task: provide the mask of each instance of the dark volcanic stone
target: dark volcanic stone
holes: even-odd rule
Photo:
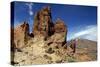
[[[55,52],[52,48],[50,48],[44,52],[51,54]]]

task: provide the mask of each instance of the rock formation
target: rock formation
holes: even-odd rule
[[[14,29],[14,40],[15,48],[20,48],[24,47],[27,43],[27,39],[29,34],[29,24],[25,22],[24,23]]]
[[[79,52],[79,54],[77,53],[73,55],[73,48],[71,48],[72,44],[72,42],[68,42],[68,40],[66,43],[67,35],[67,31],[68,33],[67,26],[64,24],[66,23],[59,18],[56,22],[52,22],[51,9],[50,7],[44,7],[44,8],[37,12],[34,17],[34,21],[32,33],[29,33],[29,24],[26,22],[23,23],[19,25],[14,28],[12,26],[11,31],[11,64],[16,65],[22,65],[39,64],[43,64],[60,63],[70,62],[81,61],[88,61],[93,59],[91,57],[90,59],[91,52],[89,56],[89,51],[88,53],[86,56],[86,52],[88,51],[85,51],[89,48],[88,52],[89,50],[90,51],[91,46],[89,49],[90,44],[86,44],[83,40],[81,41],[79,41],[79,45],[78,48],[76,47],[77,48],[76,52]],[[94,51],[93,55],[94,55],[96,51],[93,47],[93,53]],[[97,58],[95,57],[93,60],[94,60]],[[94,44],[95,49],[96,49],[96,47]],[[90,41],[87,43],[91,43]],[[83,44],[83,45],[80,44],[84,43]],[[86,48],[84,48],[85,45]],[[82,46],[83,46],[83,47],[79,47]],[[84,49],[79,49],[82,48]],[[91,45],[93,45],[92,43]],[[82,53],[83,52],[85,53]]]
[[[57,35],[54,37],[58,37],[54,39],[56,39],[56,42],[59,42],[59,39],[63,41],[60,42],[65,42],[66,40],[67,32],[67,28],[63,21],[59,19],[58,18],[54,26],[55,31],[54,34],[55,32],[54,36],[55,34]],[[61,37],[62,38],[57,38],[59,37],[57,36]],[[58,40],[57,41],[57,39],[58,39]]]
[[[71,48],[67,47],[66,39],[67,33],[67,28],[63,21],[59,19],[58,18],[54,25],[54,23],[53,23],[51,15],[51,8],[49,7],[45,7],[39,11],[35,14],[33,28],[33,30],[31,34],[29,34],[29,24],[25,22],[22,24],[18,26],[14,29],[14,43],[11,44],[15,46],[15,48],[21,49],[20,50],[22,51],[16,51],[15,49],[14,54],[12,51],[12,54],[14,58],[12,60],[12,64],[16,65],[20,65],[35,64],[45,64],[50,63],[48,64],[55,63],[60,63],[67,62],[68,59],[67,58],[68,55],[66,54],[70,53],[67,51],[71,51]]]
[[[56,22],[54,27],[55,29],[55,33],[60,33],[64,32],[67,33],[67,28],[63,21],[62,20],[58,18]]]
[[[35,15],[34,19],[35,21],[34,20],[33,33],[35,35],[42,35],[46,37],[51,34],[49,33],[53,31],[52,28],[53,25],[51,15],[51,11],[50,7],[44,7],[44,8],[37,12]]]

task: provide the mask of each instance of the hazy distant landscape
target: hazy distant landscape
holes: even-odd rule
[[[95,61],[97,60],[97,42],[95,41],[93,41],[85,39],[79,39],[77,43],[76,54],[75,54],[79,62],[80,61],[87,61],[85,60],[90,61],[92,60]]]

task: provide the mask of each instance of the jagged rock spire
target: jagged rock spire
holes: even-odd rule
[[[25,47],[25,45],[27,41],[27,37],[29,34],[29,25],[25,20],[24,23],[23,23],[15,28],[14,31],[14,39],[15,47],[18,48],[22,48],[24,45]]]
[[[51,28],[52,20],[51,15],[51,11],[50,7],[44,7],[44,8],[37,12],[35,15],[34,19],[33,32],[34,35],[39,35],[48,36]]]

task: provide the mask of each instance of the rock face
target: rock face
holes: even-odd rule
[[[60,19],[57,19],[57,21],[53,23],[51,15],[51,8],[49,7],[44,7],[44,8],[37,12],[34,17],[34,23],[32,33],[29,33],[29,24],[25,22],[22,24],[21,24],[15,28],[11,28],[11,47],[14,49],[11,52],[11,63],[14,65],[22,65],[39,64],[43,64],[60,63],[70,62],[81,61],[85,61],[96,60],[96,50],[96,46],[92,44],[96,44],[95,42],[84,40],[80,40],[78,43],[78,47],[76,47],[77,49],[75,54],[73,54],[73,48],[69,47],[73,45],[72,42],[66,42],[67,36],[67,31],[68,33],[67,26],[63,23],[66,23]],[[92,45],[94,46],[93,48],[90,46]],[[93,49],[91,50],[90,50],[91,48]],[[93,56],[94,54],[95,56]]]
[[[44,7],[44,8],[37,12],[35,15],[34,19],[35,21],[34,20],[33,33],[35,35],[40,35],[47,36],[51,34],[49,33],[53,31],[52,28],[53,25],[51,15],[51,11],[50,7]]]
[[[60,33],[64,32],[67,33],[67,29],[66,26],[62,20],[58,19],[57,20],[54,27],[55,29],[55,33]]]
[[[54,63],[58,63],[67,62],[68,59],[67,58],[68,54],[67,56],[68,52],[69,54],[68,50],[71,51],[71,48],[69,47],[67,47],[66,39],[67,33],[67,28],[63,21],[59,19],[58,18],[54,25],[53,21],[52,23],[51,11],[50,7],[45,7],[39,11],[35,14],[34,21],[33,30],[31,34],[29,34],[29,24],[25,22],[14,29],[14,43],[11,44],[15,46],[15,48],[18,48],[22,51],[16,51],[12,52],[13,57],[12,62],[12,64],[16,65],[20,65],[37,64],[45,64],[50,63],[48,64]]]
[[[29,24],[25,22],[24,23],[14,29],[14,38],[15,48],[20,48],[24,47],[27,43],[27,39],[29,34]]]
[[[66,35],[67,35],[67,28],[63,21],[59,19],[58,18],[54,26],[55,32],[54,33],[56,33],[54,34],[56,38],[55,38],[57,42],[59,42],[59,40],[62,40],[61,42],[65,42],[66,41]],[[55,34],[56,34],[56,35]]]

